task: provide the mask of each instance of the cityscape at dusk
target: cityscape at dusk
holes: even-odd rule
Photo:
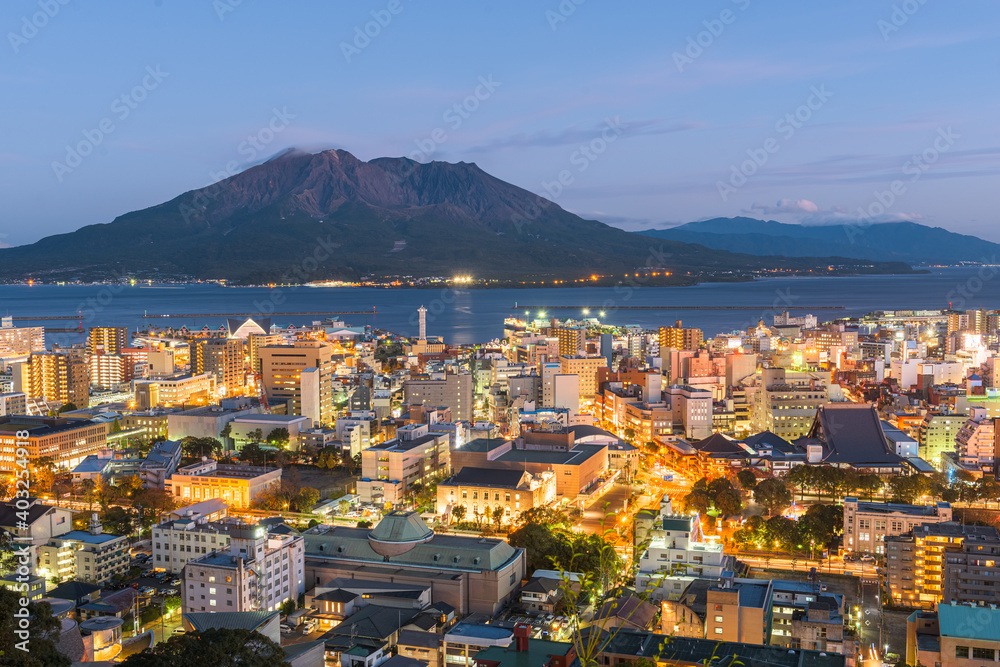
[[[995,64],[1000,7],[981,0],[952,5],[916,0],[807,5],[737,0],[685,5],[560,0],[547,3],[297,3],[285,7],[249,0],[138,3],[17,0],[0,8],[6,39],[0,189],[6,206],[0,230],[0,664],[33,667],[122,664],[138,667],[979,667],[1000,660],[1000,239],[993,217],[1000,141],[987,69]]]

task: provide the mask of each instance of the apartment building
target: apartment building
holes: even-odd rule
[[[673,385],[664,389],[664,398],[669,402],[674,431],[682,434],[685,438],[698,440],[709,437],[712,433],[713,407],[712,393],[704,389],[685,385]]]
[[[32,398],[43,398],[48,402],[71,403],[80,409],[89,407],[89,391],[90,381],[88,364],[84,358],[55,352],[33,352],[25,363],[24,378],[27,385],[20,390]]]
[[[5,318],[0,329],[0,359],[10,361],[26,358],[34,353],[44,352],[46,348],[45,342],[44,327],[12,327],[12,320]]]
[[[448,407],[456,421],[474,421],[473,376],[468,373],[434,373],[428,378],[403,381],[403,401],[411,405],[420,404]]]
[[[212,374],[198,374],[194,375],[178,374],[172,376],[140,381],[136,381],[134,387],[136,408],[142,410],[159,407],[166,407],[184,405],[202,405],[216,402],[216,377]]]
[[[993,539],[991,535],[969,535],[962,541],[961,545],[947,549],[944,558],[944,588],[942,603],[969,604],[981,606],[1000,606],[1000,547],[1000,541]]]
[[[89,331],[86,346],[87,355],[105,354],[110,355],[120,355],[125,348],[129,347],[129,333],[127,327],[92,327]]]
[[[912,505],[892,503],[862,502],[853,497],[845,497],[844,502],[843,538],[845,552],[869,554],[885,554],[884,538],[899,536],[909,532],[922,525],[952,521],[952,508],[948,502],[938,502],[934,505]]]
[[[182,571],[182,607],[184,612],[276,611],[287,601],[296,602],[305,591],[304,576],[304,543],[302,535],[269,533],[266,526],[243,524],[229,528],[229,549],[209,553],[188,561]]]
[[[18,508],[18,498],[0,502],[0,531],[5,531],[19,538],[18,546],[30,546],[33,555],[29,563],[29,572],[34,573],[40,560],[39,548],[48,543],[50,538],[68,533],[72,530],[73,511],[63,508],[43,504],[36,498],[21,499],[22,508]],[[26,503],[27,507],[22,506]]]
[[[230,543],[229,530],[234,524],[225,522],[209,522],[203,518],[181,518],[153,526],[151,539],[152,547],[153,567],[174,573],[180,573],[188,562],[219,550],[228,552]]]
[[[970,416],[957,433],[955,437],[955,449],[960,461],[963,465],[979,469],[986,473],[995,473],[996,428],[995,423],[998,419],[989,417],[985,408],[975,407],[970,410]]]
[[[522,512],[537,507],[544,507],[556,501],[556,486],[554,473],[548,470],[537,476],[525,471],[471,467],[465,467],[453,476],[437,484],[437,513],[450,516],[456,507],[461,506],[465,508],[467,520],[481,520],[487,523],[497,523],[493,513],[499,507],[502,514],[499,523],[510,523]]]
[[[19,415],[0,417],[0,473],[12,473],[16,471],[15,455],[17,448],[26,445],[29,461],[35,461],[43,457],[50,457],[58,468],[74,468],[88,455],[95,454],[107,445],[107,427],[105,423],[86,420],[72,420],[63,418],[33,417]],[[27,438],[17,438],[17,431],[27,431]]]
[[[8,393],[0,393],[0,417],[11,415],[25,415],[27,406],[26,395],[20,392],[12,392]]]
[[[39,559],[38,574],[50,580],[58,577],[64,581],[74,579],[92,584],[101,585],[116,575],[127,573],[129,560],[128,537],[104,533],[96,512],[92,517],[87,531],[76,530],[51,537],[47,543],[39,548]]]
[[[203,461],[180,468],[166,480],[165,488],[181,503],[188,504],[215,498],[222,499],[226,504],[240,508],[249,508],[260,495],[270,489],[281,485],[281,469],[243,465],[219,464],[215,459],[203,459]]]
[[[215,374],[218,395],[229,395],[241,393],[246,384],[247,371],[246,362],[246,343],[243,339],[221,338],[198,339],[192,343],[190,351],[191,374]]]
[[[772,582],[761,583],[735,582],[729,577],[723,577],[717,585],[708,589],[706,597],[705,637],[712,640],[762,645],[769,643],[772,625]]]
[[[361,479],[357,482],[357,492],[363,502],[381,502],[393,504],[401,502],[406,492],[415,482],[423,483],[429,478],[450,472],[450,439],[447,433],[430,432],[427,424],[412,424],[397,429],[397,437],[362,451]]]
[[[954,452],[956,448],[956,437],[968,419],[968,415],[955,414],[929,413],[925,417],[917,432],[920,457],[940,470],[942,465],[941,458],[943,454]]]
[[[336,366],[333,346],[319,341],[301,340],[288,345],[272,345],[259,348],[262,383],[269,402],[273,405],[286,402],[289,414],[308,416],[314,425],[332,424],[335,419],[333,400],[333,382]]]
[[[558,352],[559,356],[572,356],[581,354],[586,352],[586,330],[582,327],[557,327],[552,330],[552,335],[558,340]]]
[[[944,592],[944,565],[947,551],[961,546],[966,538],[973,537],[984,538],[991,541],[1000,541],[1000,534],[994,527],[969,526],[951,522],[924,524],[903,535],[885,537],[887,571],[889,594],[896,605],[913,608],[931,608],[943,599]]]
[[[703,333],[701,329],[687,329],[683,328],[682,321],[677,319],[673,327],[660,327],[658,334],[659,344],[662,356],[663,351],[669,348],[680,350],[698,350],[701,346],[704,340]]]

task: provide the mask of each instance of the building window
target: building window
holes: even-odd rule
[[[714,633],[717,634],[723,634],[723,630],[721,627],[717,627],[714,629]]]
[[[969,658],[969,647],[965,646],[956,646],[956,658]]]
[[[719,622],[719,623],[723,622],[723,616],[721,615],[715,615],[715,622]]]
[[[972,658],[978,660],[984,660],[995,661],[995,649],[988,648],[972,647]]]

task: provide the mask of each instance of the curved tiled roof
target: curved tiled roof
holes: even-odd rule
[[[385,516],[370,533],[371,538],[380,542],[407,542],[427,539],[433,535],[433,531],[426,525],[416,512],[406,511],[395,511]]]

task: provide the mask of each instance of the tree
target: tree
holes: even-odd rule
[[[110,434],[116,434],[121,432],[122,428],[120,424],[119,420],[116,416],[110,428]]]
[[[737,480],[741,489],[749,494],[752,492],[757,483],[757,479],[756,474],[751,470],[745,469],[737,472]]]
[[[286,447],[288,445],[290,438],[289,432],[286,428],[280,427],[281,428],[276,428],[270,431],[267,436],[267,442],[272,445],[282,448]]]
[[[257,443],[251,443],[244,446],[240,451],[238,457],[242,461],[247,461],[253,465],[261,466],[265,464],[266,460],[266,456],[264,450],[263,451]]]
[[[262,429],[258,428],[251,431],[247,434],[248,437],[252,443],[261,443],[264,439],[264,435]]]
[[[624,439],[630,443],[634,442],[636,435],[635,429],[628,427],[624,429]]]
[[[57,411],[57,414],[61,414],[66,412],[70,412],[78,410],[78,407],[72,402],[67,402],[60,407]]]
[[[55,643],[60,633],[60,621],[52,616],[50,604],[30,602],[27,606],[30,622],[28,638],[24,640],[14,633],[22,629],[15,614],[20,610],[20,594],[5,587],[0,587],[0,663],[14,667],[68,667],[71,663],[70,658],[57,650]]]
[[[315,488],[306,486],[301,488],[295,495],[293,499],[292,504],[296,507],[297,511],[304,513],[310,512],[312,508],[318,501],[320,497],[320,492]]]
[[[290,614],[296,610],[296,604],[294,600],[289,599],[284,602],[280,607],[280,613],[286,617]]]
[[[505,515],[505,511],[503,507],[499,506],[495,506],[492,511],[492,519],[495,525],[499,528],[502,522]]]
[[[227,422],[220,432],[219,437],[224,440],[228,440],[231,436],[232,430],[232,426],[231,422]]]
[[[754,501],[765,508],[770,516],[780,512],[791,504],[792,500],[791,495],[784,483],[780,480],[775,478],[768,478],[758,483],[754,490]]]
[[[289,497],[286,492],[276,486],[265,490],[259,494],[252,504],[252,508],[275,511],[288,510],[290,503]]]
[[[339,501],[338,506],[339,513],[342,515],[346,515],[350,510],[350,505],[349,501],[343,499]]]
[[[217,667],[290,667],[280,646],[261,634],[251,630],[210,629],[199,632],[192,632],[176,635],[146,651],[130,655],[122,664],[132,667],[175,667],[179,665],[203,665]]]
[[[466,515],[467,510],[464,505],[458,505],[452,509],[451,514],[454,520],[459,523],[463,521]]]

